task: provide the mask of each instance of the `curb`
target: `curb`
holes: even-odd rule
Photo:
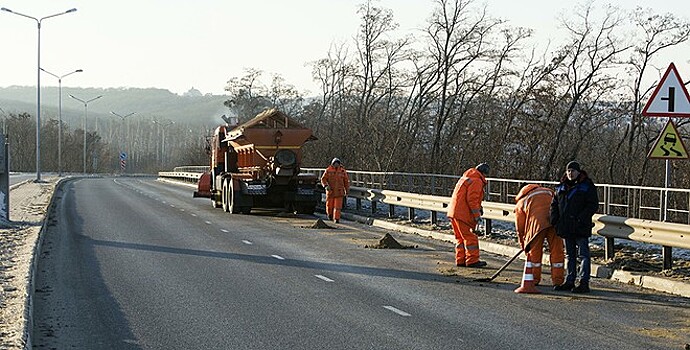
[[[609,279],[645,288],[690,298],[690,284],[684,282],[653,276],[642,275],[620,270],[616,270],[600,265],[592,263],[591,272],[592,277]],[[341,216],[349,220],[384,229],[420,235],[447,242],[455,243],[454,237],[448,234],[405,226],[389,222],[384,220],[371,218],[349,213],[342,212]],[[480,239],[481,250],[492,253],[505,256],[513,256],[521,249]],[[543,263],[549,265],[549,256],[546,252],[543,257]],[[521,255],[520,259],[525,259]]]
[[[24,344],[24,349],[27,350],[32,349],[32,338],[34,325],[33,318],[33,303],[35,283],[35,279],[39,255],[42,247],[45,234],[45,230],[51,211],[54,206],[56,198],[55,194],[66,181],[72,179],[68,177],[64,177],[57,180],[54,186],[52,194],[46,209],[46,213],[40,228],[37,239],[34,243],[33,251],[29,269],[29,278],[27,288],[27,292],[24,310],[24,331],[22,337]]]

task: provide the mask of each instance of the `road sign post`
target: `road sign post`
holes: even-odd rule
[[[681,136],[672,121],[672,117],[690,117],[690,96],[674,64],[671,63],[643,109],[641,114],[646,117],[668,117],[668,121],[648,154],[649,159],[665,159],[665,177],[664,186],[667,190],[671,185],[671,172],[670,159],[688,159],[688,153]],[[670,269],[672,264],[672,247],[663,246],[663,269]],[[664,191],[662,221],[668,221],[668,190]]]

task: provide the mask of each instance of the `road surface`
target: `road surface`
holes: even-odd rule
[[[593,281],[593,294],[581,295],[554,292],[542,285],[543,295],[524,295],[512,293],[519,280],[520,266],[515,266],[493,283],[477,283],[472,278],[490,275],[506,258],[482,256],[489,261],[489,269],[454,268],[451,264],[453,252],[450,244],[416,236],[396,235],[402,243],[417,247],[403,250],[369,249],[385,232],[359,224],[339,224],[335,230],[305,228],[313,224],[316,217],[283,215],[277,212],[255,210],[252,215],[232,215],[211,207],[209,199],[192,199],[190,188],[143,178],[88,178],[68,181],[56,195],[56,209],[51,212],[37,270],[33,343],[35,348],[82,349],[477,349],[682,349],[690,340],[690,300],[645,292],[608,281]]]

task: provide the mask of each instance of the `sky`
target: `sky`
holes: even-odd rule
[[[360,23],[357,8],[364,0],[110,0],[0,0],[0,6],[37,18],[48,16],[76,7],[76,12],[46,19],[41,24],[41,67],[59,76],[81,68],[83,72],[64,77],[62,86],[112,88],[128,87],[165,89],[181,94],[193,87],[204,93],[222,94],[229,78],[242,76],[246,68],[253,68],[280,75],[290,84],[312,95],[319,93],[318,85],[313,81],[309,63],[325,57],[333,43],[352,42]],[[37,86],[37,26],[35,21],[2,11],[0,17],[0,86]],[[558,16],[567,15],[574,4],[570,1],[534,0],[475,0],[476,4],[486,4],[490,14],[506,20],[513,25],[535,29],[535,40],[546,43],[549,39],[557,43],[560,35]],[[433,10],[433,0],[378,0],[374,4],[392,10],[401,34],[418,34]],[[690,0],[595,0],[597,4],[610,3],[625,9],[632,9],[637,6],[651,7],[658,13],[671,12],[687,20],[690,15]],[[665,67],[673,60],[683,80],[690,80],[690,43],[672,49],[657,65]],[[43,74],[40,86],[57,86],[57,78]]]

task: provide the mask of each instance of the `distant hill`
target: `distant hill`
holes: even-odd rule
[[[69,97],[69,93],[83,100],[88,100],[103,94],[103,97],[88,104],[88,118],[118,118],[110,114],[111,110],[123,116],[136,111],[136,117],[144,117],[149,119],[170,120],[179,123],[214,125],[221,123],[220,115],[229,113],[223,103],[229,97],[221,95],[202,95],[196,90],[181,96],[164,89],[149,88],[145,89],[137,88],[79,88],[63,87],[62,91],[63,119],[66,123],[80,123],[83,117],[84,109],[82,103]],[[11,86],[4,88],[0,87],[0,107],[7,113],[19,113],[26,112],[35,116],[36,108],[36,87]],[[58,112],[58,87],[46,87],[41,89],[41,110],[42,118],[57,118]]]

